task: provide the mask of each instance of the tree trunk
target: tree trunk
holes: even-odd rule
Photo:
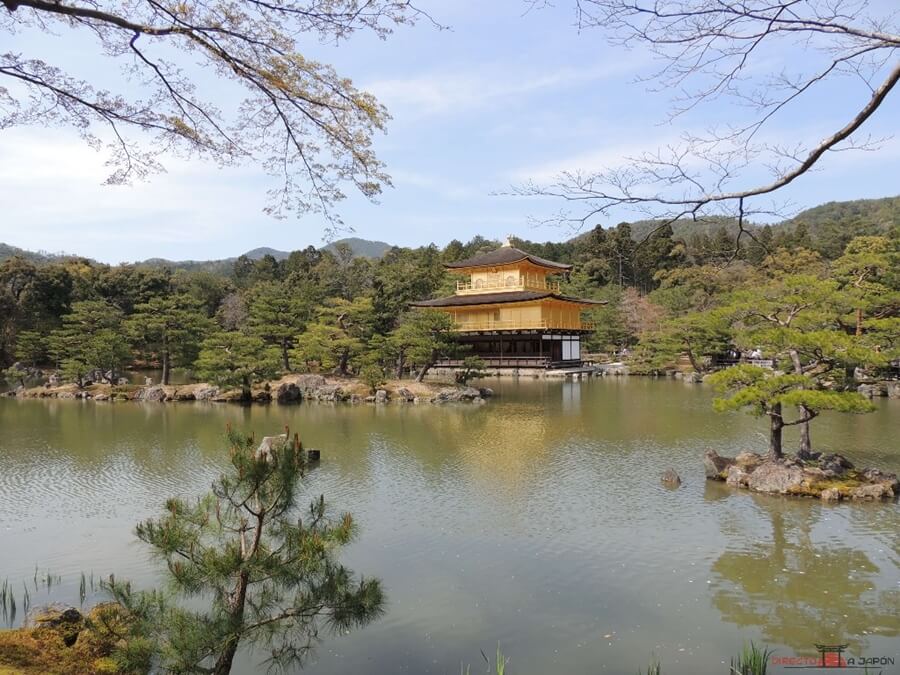
[[[290,365],[288,345],[288,340],[284,339],[281,344],[282,356],[283,367],[286,372],[291,372]]]
[[[856,323],[855,336],[861,336],[862,334],[863,316],[863,312],[862,308],[856,308]]]
[[[244,375],[242,379],[242,399],[246,401],[252,400],[252,393],[251,384],[248,376]]]
[[[416,382],[422,382],[425,376],[429,370],[433,365],[434,361],[424,364],[423,366],[419,371],[415,379]]]
[[[396,377],[399,381],[402,379],[404,367],[404,358],[402,354],[397,357],[396,364]]]
[[[350,351],[346,349],[342,351],[340,358],[338,369],[340,374],[346,376],[348,373],[349,352]]]
[[[696,373],[702,375],[702,371],[699,365],[693,350],[690,341],[685,342],[687,356],[692,367]]]
[[[781,404],[779,403],[774,405],[769,413],[770,419],[770,435],[768,456],[770,460],[779,460],[783,458],[782,441],[783,420]]]
[[[168,385],[170,378],[170,357],[167,345],[164,345],[161,356],[162,356],[162,366],[161,385]]]
[[[237,650],[244,621],[244,609],[246,600],[247,588],[249,584],[249,573],[245,571],[239,575],[234,597],[229,610],[229,622],[234,632],[228,636],[222,650],[217,659],[213,669],[214,675],[229,675],[231,671],[234,657]]]
[[[803,459],[808,458],[812,451],[809,420],[812,416],[807,408],[803,405],[797,405],[800,416],[806,420],[799,424],[800,438],[800,443],[797,455],[798,458]],[[802,375],[803,371],[798,352],[791,349],[789,353],[795,374]]]
[[[812,450],[810,434],[810,424],[808,419],[800,424],[800,443],[797,455],[799,459],[807,459],[812,455]],[[803,405],[799,405],[798,409],[804,418],[812,418],[811,412]]]

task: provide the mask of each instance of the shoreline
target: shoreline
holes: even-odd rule
[[[249,398],[239,389],[221,387],[209,383],[126,385],[95,383],[81,388],[71,383],[54,386],[46,385],[13,390],[1,395],[12,398],[29,399],[64,399],[91,400],[99,402],[190,402],[205,401],[213,403],[268,404],[290,405],[307,401],[386,404],[392,402],[415,404],[428,403],[436,404],[457,402],[484,403],[494,392],[488,388],[478,388],[444,382],[419,382],[403,380],[389,380],[373,392],[370,387],[358,379],[329,377],[313,374],[290,375],[252,387]]]

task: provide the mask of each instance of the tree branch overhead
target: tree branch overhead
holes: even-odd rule
[[[341,224],[334,205],[344,197],[347,183],[372,200],[391,182],[372,146],[375,135],[383,131],[390,115],[372,95],[360,90],[329,66],[301,55],[298,40],[308,35],[322,41],[341,41],[362,30],[386,37],[394,28],[426,16],[408,2],[385,0],[282,0],[278,2],[207,0],[184,2],[157,0],[92,2],[35,0],[0,1],[0,31],[56,30],[87,31],[103,55],[123,67],[123,86],[138,83],[142,97],[102,89],[50,63],[39,54],[0,53],[0,77],[11,85],[0,89],[0,128],[30,124],[73,126],[95,147],[107,144],[112,171],[108,183],[129,182],[161,169],[160,157],[167,154],[198,156],[225,164],[254,162],[279,182],[270,192],[269,212],[280,217],[291,211],[321,213],[334,228]],[[200,83],[171,61],[173,54],[189,57],[184,64],[196,62],[220,81],[226,80],[243,91],[241,104],[224,113],[201,90]]]

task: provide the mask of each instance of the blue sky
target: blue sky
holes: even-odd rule
[[[665,123],[669,92],[653,93],[635,80],[653,67],[649,55],[608,46],[599,30],[578,33],[574,25],[574,0],[558,0],[555,7],[529,11],[523,0],[446,0],[425,5],[450,30],[438,31],[424,23],[398,29],[386,42],[362,35],[336,48],[313,45],[310,52],[379,97],[394,117],[387,133],[375,145],[395,182],[376,206],[353,194],[339,209],[352,235],[412,246],[482,235],[499,238],[508,233],[535,240],[567,239],[573,232],[556,226],[533,227],[528,217],[547,217],[561,205],[551,201],[491,195],[529,178],[546,179],[566,168],[599,168],[616,164],[621,158],[671,142],[680,135],[745,113],[731,105],[714,104],[672,123]],[[86,147],[71,130],[34,127],[0,130],[0,241],[30,249],[74,252],[111,263],[149,258],[200,259],[227,257],[261,245],[288,250],[322,243],[323,223],[317,216],[276,220],[263,214],[268,177],[252,167],[222,170],[211,164],[167,160],[167,172],[133,186],[104,187],[103,156]],[[783,195],[800,208],[826,201],[886,196],[900,193],[900,142],[888,137],[877,152],[833,153],[816,172],[800,180]],[[815,141],[821,133],[839,128],[869,95],[860,82],[843,78],[788,112],[769,132],[774,139]],[[11,49],[39,55],[51,62],[95,70],[110,64],[92,56],[88,46],[64,32],[57,37],[18,35]],[[895,91],[867,128],[874,136],[890,136],[900,120],[900,95]],[[776,69],[803,53],[768,53],[759,67]],[[596,222],[607,225],[639,215],[622,212]]]

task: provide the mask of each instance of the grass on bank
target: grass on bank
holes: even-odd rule
[[[114,657],[120,645],[120,631],[116,628],[120,621],[118,607],[112,603],[101,603],[86,614],[82,622],[72,623],[61,622],[54,625],[40,625],[34,627],[0,631],[0,675],[100,675],[105,674],[130,675],[129,671],[122,669]]]

